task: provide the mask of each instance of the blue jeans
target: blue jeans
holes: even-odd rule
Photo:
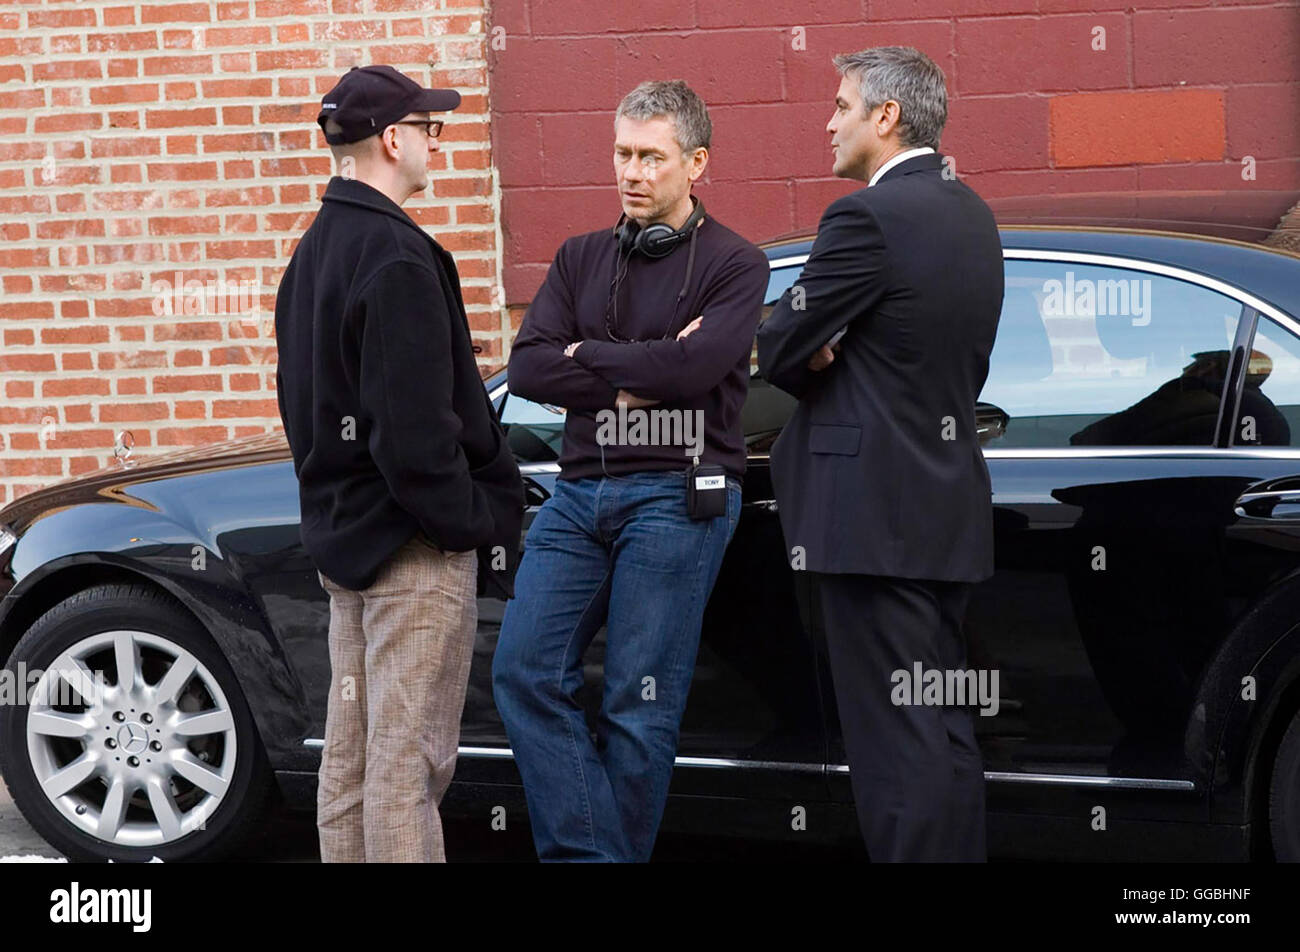
[[[739,482],[728,475],[726,515],[694,521],[686,513],[684,471],[556,481],[555,494],[543,504],[530,528],[515,582],[515,597],[507,603],[493,663],[493,692],[523,780],[535,845],[541,860],[648,861],[665,805],[683,713],[694,670],[704,609],[739,517],[741,498]],[[575,692],[583,685],[582,656],[601,625],[606,625],[604,689],[594,742]]]

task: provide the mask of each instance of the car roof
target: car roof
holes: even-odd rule
[[[1248,292],[1290,314],[1300,316],[1300,254],[1259,243],[1273,233],[1280,219],[1300,201],[1300,192],[1265,191],[1239,193],[1203,192],[1111,194],[1101,193],[1061,196],[1024,196],[988,201],[998,222],[1004,249],[1065,251],[1120,256],[1181,268],[1211,276]],[[761,245],[770,262],[809,254],[816,230],[785,235]]]
[[[1099,227],[1129,230],[1153,230],[1260,243],[1276,230],[1281,219],[1300,203],[1300,190],[1242,190],[1092,192],[1088,193],[1003,196],[986,199],[1000,227],[1016,225],[1038,225],[1064,229],[1075,227]],[[782,234],[759,244],[763,247],[794,246],[811,242],[817,228],[805,228]],[[1300,245],[1300,219],[1291,226]]]

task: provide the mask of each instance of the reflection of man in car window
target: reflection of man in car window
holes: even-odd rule
[[[1230,352],[1226,350],[1196,352],[1181,374],[1132,406],[1095,422],[1071,436],[1071,445],[1192,445],[1207,446],[1213,444],[1221,396],[1228,369]],[[1239,432],[1237,442],[1250,442],[1266,445],[1288,445],[1290,437],[1288,424],[1276,406],[1261,392],[1260,386],[1273,370],[1270,358],[1258,351],[1252,351],[1241,399],[1240,419],[1253,418],[1253,439],[1243,439]]]

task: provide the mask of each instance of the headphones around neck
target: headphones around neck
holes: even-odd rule
[[[652,258],[661,258],[672,252],[677,246],[691,237],[704,215],[704,206],[698,197],[691,196],[694,208],[679,230],[664,223],[655,223],[643,228],[623,213],[614,228],[621,253],[628,254],[634,251]]]
[[[672,313],[663,339],[667,339],[676,320],[677,309],[687,292],[694,264],[697,228],[704,216],[704,205],[696,196],[691,196],[694,208],[679,230],[658,222],[643,229],[623,214],[613,229],[618,241],[613,278],[611,282],[605,317],[606,330],[610,340],[623,343],[630,342],[619,336],[616,329],[617,321],[619,288],[633,253],[637,251],[651,258],[667,257],[679,244],[689,239],[690,249],[683,285],[676,297]]]

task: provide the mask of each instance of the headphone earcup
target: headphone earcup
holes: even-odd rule
[[[679,243],[682,234],[666,224],[658,223],[642,229],[636,236],[636,249],[650,258],[658,258],[667,255]]]

